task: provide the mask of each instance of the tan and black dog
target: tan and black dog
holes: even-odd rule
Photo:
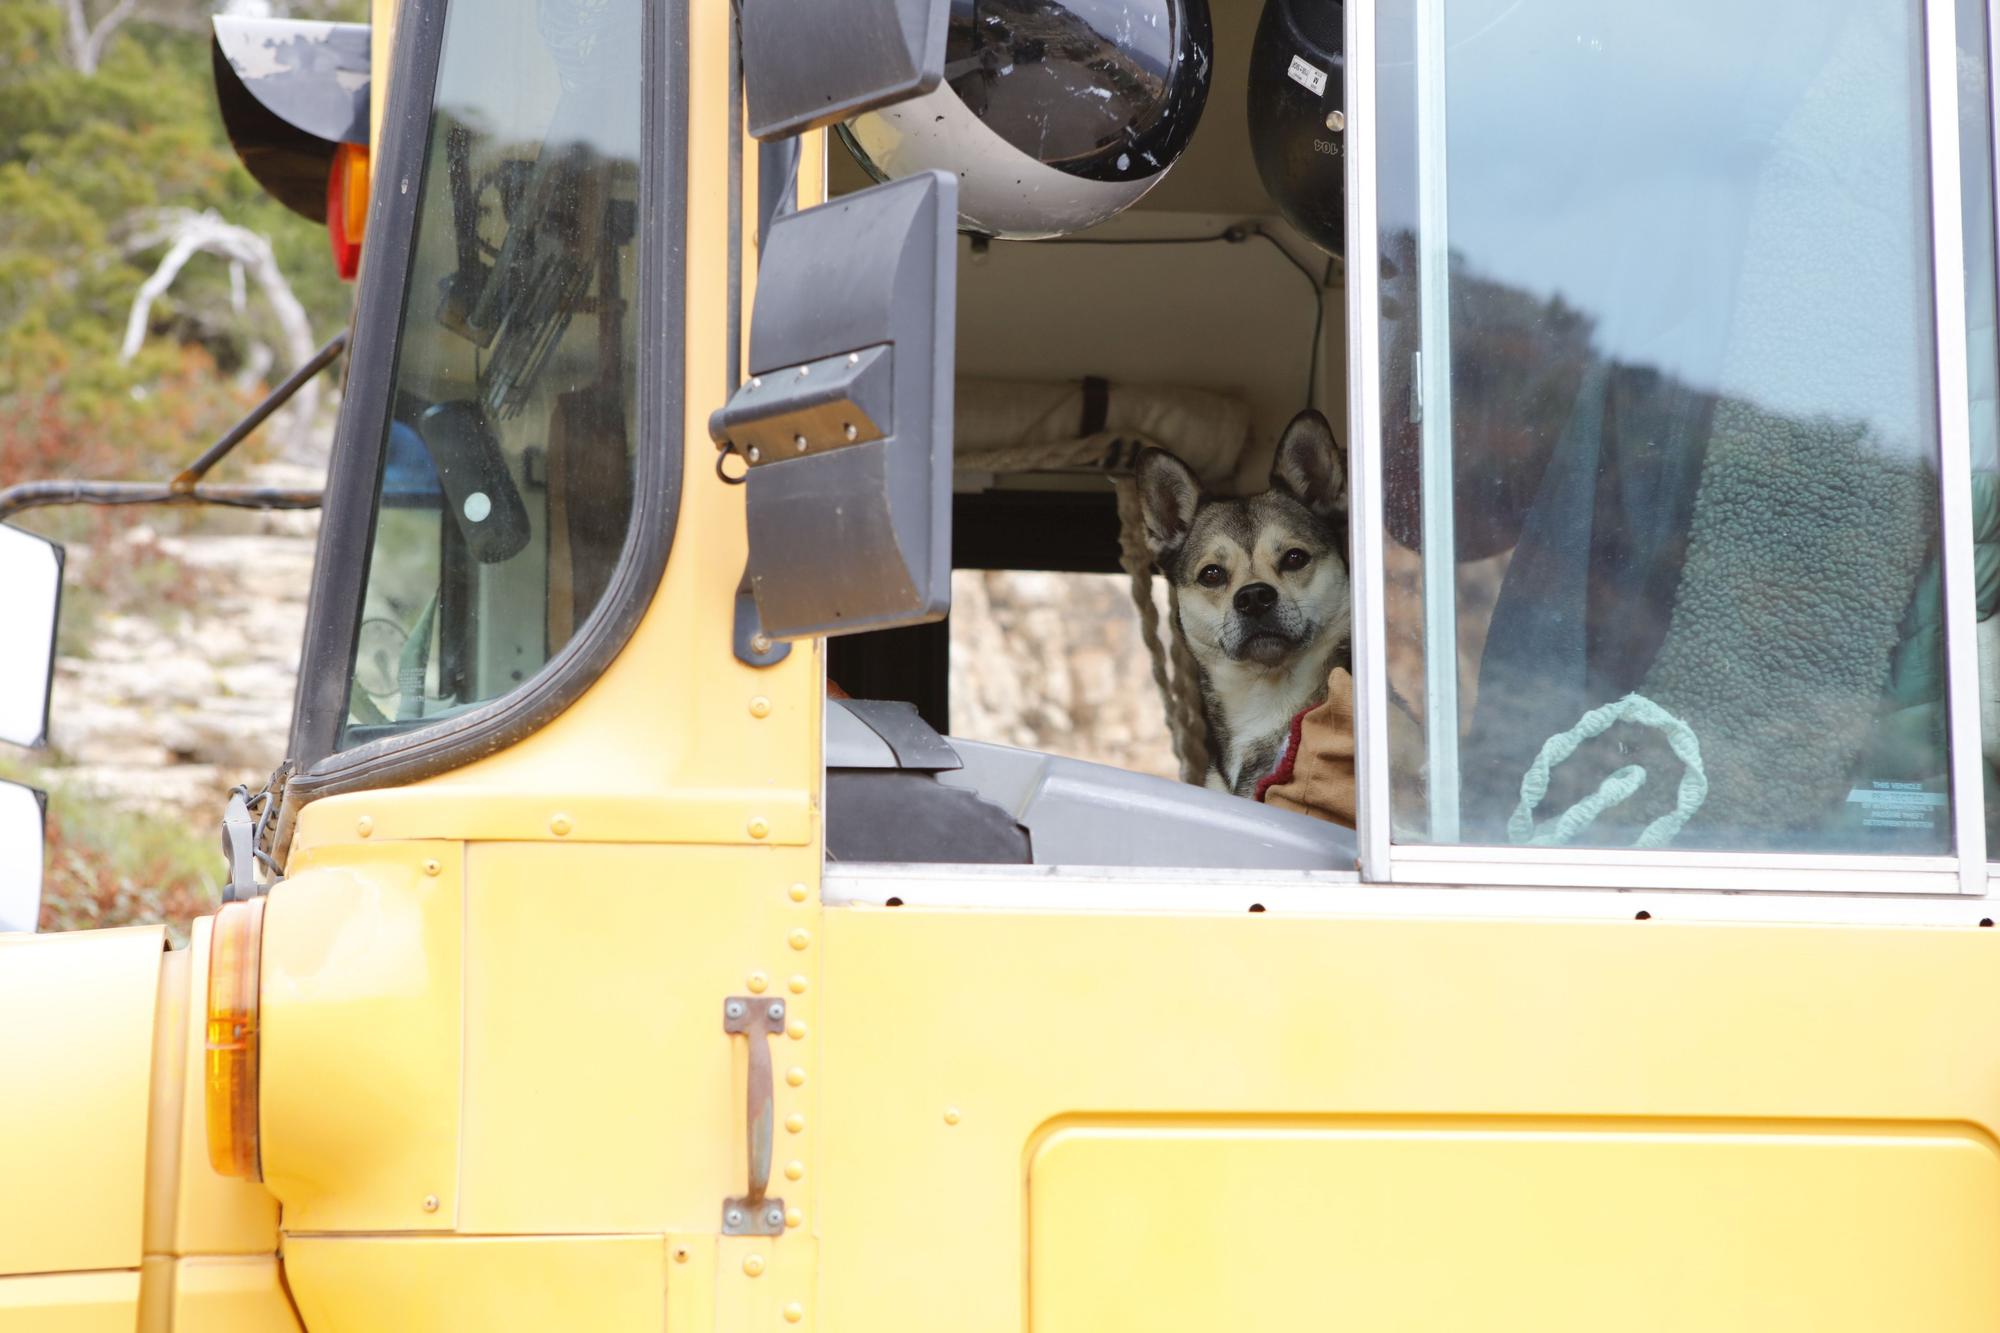
[[[1325,699],[1331,670],[1349,666],[1352,606],[1349,572],[1345,458],[1325,417],[1307,409],[1288,424],[1277,447],[1269,491],[1249,498],[1228,498],[1205,494],[1192,470],[1165,451],[1149,450],[1140,458],[1137,471],[1147,540],[1158,567],[1176,590],[1178,613],[1174,627],[1198,664],[1212,757],[1207,786],[1251,797],[1285,753],[1294,719]]]

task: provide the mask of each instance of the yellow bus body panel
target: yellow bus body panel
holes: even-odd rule
[[[123,1270],[0,1277],[0,1329],[8,1333],[132,1333],[138,1319],[141,1276],[136,1268]]]
[[[152,926],[69,934],[0,936],[0,1155],[0,1275],[138,1268],[142,1256],[147,1168],[147,1129],[164,927]]]
[[[380,1333],[425,1329],[476,1330],[480,1333],[545,1333],[550,1330],[659,1330],[665,1328],[669,1281],[668,1240],[662,1236],[597,1236],[548,1238],[446,1237],[292,1238],[286,1246],[286,1269],[293,1294],[312,1333]]]
[[[2000,1012],[2000,937],[1990,931],[1371,919],[1269,914],[1219,916],[842,908],[826,912],[819,1124],[822,1329],[1160,1330],[1324,1325],[1346,1329],[1990,1329],[1999,1325],[2000,1051],[1979,1016]]]

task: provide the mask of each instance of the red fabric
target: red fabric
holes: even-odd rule
[[[1315,705],[1299,711],[1290,722],[1287,741],[1278,763],[1269,774],[1259,780],[1254,790],[1253,800],[1264,802],[1267,791],[1273,786],[1290,782],[1294,776],[1294,769],[1301,742],[1303,721]]]

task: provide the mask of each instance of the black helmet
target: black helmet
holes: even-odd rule
[[[1263,183],[1286,221],[1330,255],[1344,254],[1344,21],[1342,0],[1266,0],[1253,45],[1249,73],[1248,122],[1255,161]]]
[[[1212,46],[1207,0],[951,0],[943,84],[925,96],[861,115],[841,127],[843,137],[868,172],[884,181],[934,167],[960,177],[959,206],[963,227],[987,235],[1025,239],[1063,234],[1099,223],[1133,203],[1162,178],[1191,138],[1207,96]]]

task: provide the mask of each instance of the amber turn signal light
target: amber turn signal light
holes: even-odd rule
[[[210,945],[206,1024],[206,1126],[210,1163],[219,1174],[255,1181],[262,1179],[258,1137],[259,1011],[261,937],[265,900],[260,897],[226,904],[214,920]]]
[[[329,240],[338,276],[350,282],[357,276],[366,221],[370,187],[370,161],[368,148],[363,144],[343,143],[338,146],[329,172],[326,217]]]

